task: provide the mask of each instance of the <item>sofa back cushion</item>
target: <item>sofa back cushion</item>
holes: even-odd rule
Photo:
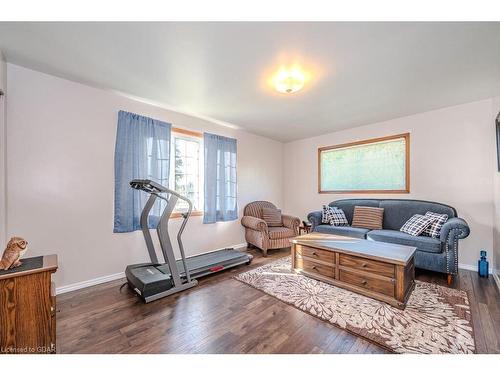
[[[384,213],[383,228],[399,231],[406,221],[416,214],[420,214],[424,215],[429,211],[441,214],[447,214],[449,218],[457,217],[456,211],[453,207],[443,204],[432,202],[416,200],[396,199],[342,199],[330,203],[329,206],[335,206],[343,210],[350,224],[352,223],[353,214],[355,206],[364,206],[384,208]]]
[[[455,210],[452,207],[438,203],[412,200],[380,200],[380,207],[384,209],[384,220],[383,227],[384,229],[399,230],[412,216],[417,214],[424,215],[429,211],[441,214],[447,214],[449,218],[456,216]]]

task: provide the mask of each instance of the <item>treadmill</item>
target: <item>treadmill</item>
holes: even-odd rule
[[[136,180],[130,181],[130,186],[135,189],[144,191],[150,195],[141,214],[140,223],[151,262],[131,265],[127,266],[125,272],[128,284],[146,304],[147,303],[193,287],[198,284],[197,278],[211,274],[244,264],[250,264],[253,257],[249,254],[229,248],[186,258],[181,237],[192,211],[192,202],[187,198],[151,180]],[[183,221],[177,234],[177,240],[182,258],[176,261],[168,231],[168,224],[170,217],[179,199],[188,203],[188,211],[182,214]],[[148,225],[149,214],[157,199],[161,199],[166,202],[166,206],[162,213],[156,230],[164,260],[164,264],[159,262]]]

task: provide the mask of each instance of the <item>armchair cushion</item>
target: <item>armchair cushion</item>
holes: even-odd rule
[[[295,233],[293,229],[285,227],[269,227],[269,237],[271,240],[280,239],[290,238],[295,236]]]
[[[259,218],[251,216],[243,216],[241,222],[243,226],[257,231],[261,231],[265,232],[268,230],[268,226],[266,222],[263,220]]]
[[[267,222],[268,227],[278,227],[283,226],[282,219],[281,210],[274,208],[267,207],[263,207],[262,210],[262,219]]]

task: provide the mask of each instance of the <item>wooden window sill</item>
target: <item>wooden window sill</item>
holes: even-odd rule
[[[170,216],[170,218],[180,218],[182,217],[182,213],[180,212],[173,212]],[[203,211],[192,211],[191,214],[191,216],[203,216]]]

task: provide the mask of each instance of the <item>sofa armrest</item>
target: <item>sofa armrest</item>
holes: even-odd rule
[[[440,241],[445,242],[456,239],[462,239],[467,237],[470,233],[470,229],[466,221],[460,218],[451,218],[442,226],[440,234]],[[449,238],[452,233],[453,239]]]
[[[298,228],[300,225],[300,219],[297,217],[296,217],[289,215],[282,214],[282,221],[284,226],[286,227],[294,230],[294,232],[298,233]]]
[[[307,217],[312,226],[311,227],[311,231],[313,231],[315,227],[321,224],[322,222],[322,211],[315,211],[310,213],[309,213]]]
[[[251,216],[243,216],[241,220],[241,223],[244,227],[252,229],[258,231],[267,232],[268,228],[267,223],[263,220],[259,218]]]

